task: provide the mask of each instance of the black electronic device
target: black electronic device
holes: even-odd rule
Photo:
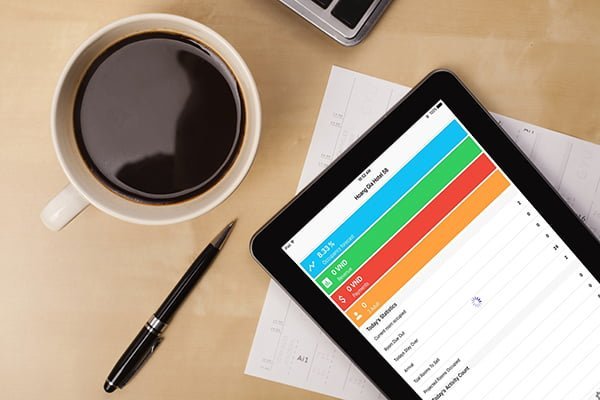
[[[442,69],[431,73],[298,195],[256,233],[250,245],[253,256],[389,399],[535,399],[588,398],[600,388],[600,310],[599,265],[600,243],[497,124],[493,118],[453,73]]]
[[[353,46],[361,42],[372,29],[392,0],[279,0],[284,4],[313,25],[344,46]]]

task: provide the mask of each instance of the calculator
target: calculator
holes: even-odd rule
[[[353,46],[361,42],[370,31],[381,16],[391,1],[392,0],[279,0],[284,4],[339,43],[346,46]]]

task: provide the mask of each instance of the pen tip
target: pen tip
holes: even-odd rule
[[[220,250],[223,246],[229,235],[230,235],[231,231],[237,220],[238,219],[234,219],[212,240],[211,245]]]

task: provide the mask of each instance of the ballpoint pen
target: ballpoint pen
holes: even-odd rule
[[[234,220],[224,228],[198,256],[158,309],[150,318],[117,362],[105,381],[104,390],[110,394],[118,388],[123,388],[155,350],[162,340],[162,334],[173,316],[179,307],[210,265],[223,246],[229,235],[235,222]]]

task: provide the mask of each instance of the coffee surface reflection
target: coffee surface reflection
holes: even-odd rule
[[[244,103],[235,78],[227,66],[215,53],[189,38],[170,32],[150,32],[135,35],[115,43],[102,53],[88,69],[77,92],[74,116],[74,124],[77,143],[83,158],[97,178],[112,190],[136,201],[161,204],[178,202],[197,195],[210,188],[227,172],[241,145],[244,128]]]

